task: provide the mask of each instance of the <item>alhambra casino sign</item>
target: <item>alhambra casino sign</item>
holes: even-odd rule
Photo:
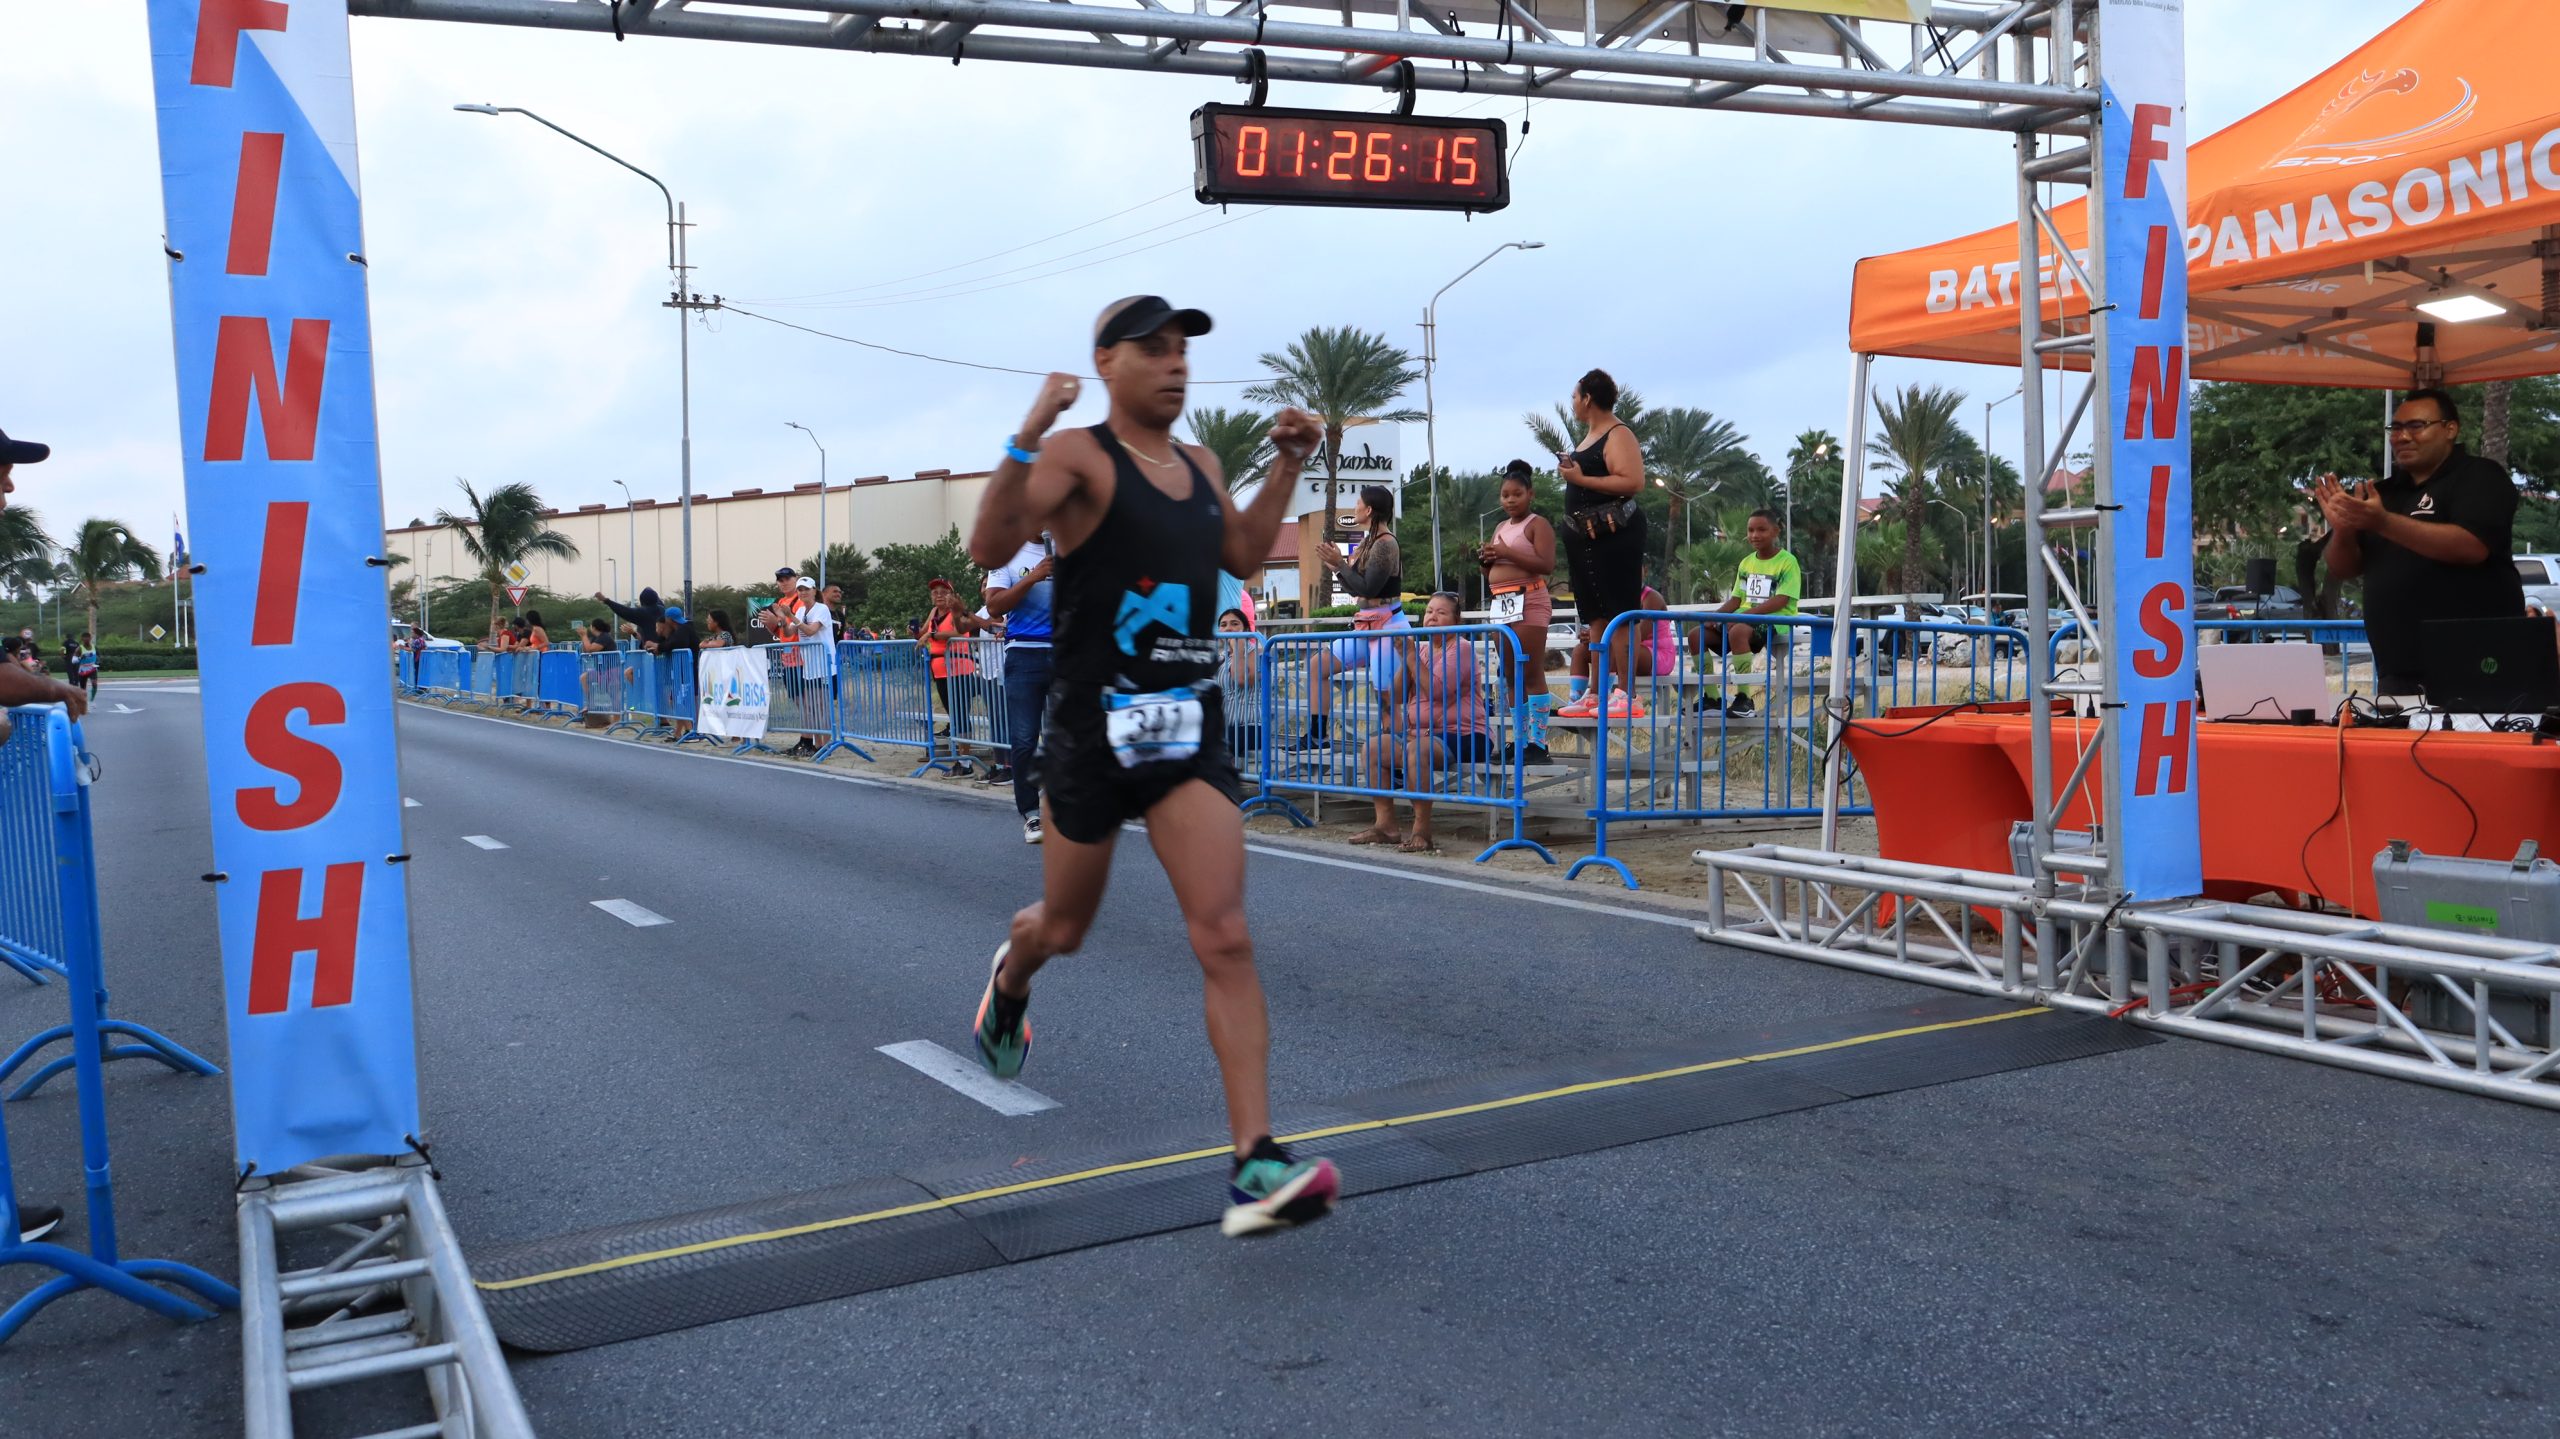
[[[384,571],[369,563],[383,532],[346,6],[322,0],[151,0],[149,8],[189,530],[197,542],[203,709],[237,1161],[259,1175],[329,1156],[400,1154],[421,1136],[393,704],[384,646],[389,617]]]

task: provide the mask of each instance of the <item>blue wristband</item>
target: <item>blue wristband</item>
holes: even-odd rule
[[[1008,457],[1023,464],[1031,464],[1036,460],[1037,450],[1027,451],[1019,447],[1014,436],[1009,435],[1005,446]]]

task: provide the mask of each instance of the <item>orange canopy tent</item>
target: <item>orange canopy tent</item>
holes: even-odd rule
[[[2197,379],[2374,387],[2484,381],[2560,372],[2560,88],[2550,68],[2560,49],[2560,0],[2427,0],[2371,41],[2265,109],[2189,147],[2190,374]],[[1854,353],[2018,364],[2018,229],[2007,223],[1955,241],[1859,262],[1850,325]],[[2045,334],[2085,319],[2088,299],[2067,264],[2043,275]],[[2064,243],[2086,255],[2086,202],[2074,202],[2053,215]],[[2086,369],[2086,352],[2071,352],[2061,362]]]

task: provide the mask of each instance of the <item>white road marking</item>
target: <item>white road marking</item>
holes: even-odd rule
[[[1497,897],[1694,930],[1705,923],[1703,915],[1679,915],[1542,893],[1526,887],[1509,887],[1330,857],[1269,845],[1247,843],[1249,852],[1300,862],[1354,870],[1369,875],[1466,890]],[[781,766],[717,754],[695,754],[693,758],[751,766],[758,769],[882,789],[906,789],[891,781],[815,768],[787,769]],[[590,740],[596,737],[575,731],[523,725],[500,718],[425,706],[411,706],[421,712],[447,714],[506,726],[515,731]],[[665,751],[672,747],[628,741],[609,740],[629,747]],[[926,793],[955,794],[963,791],[937,788]]]
[[[503,850],[509,848],[507,844],[485,835],[467,835],[462,837],[465,842],[484,850]]]
[[[118,714],[136,714],[146,712],[140,708],[128,706],[118,701],[114,707],[114,712]]]
[[[879,1047],[878,1051],[1008,1117],[1026,1115],[1060,1107],[1056,1101],[1019,1083],[997,1079],[983,1069],[929,1040],[914,1040]]]
[[[1703,916],[1685,916],[1612,905],[1408,870],[1398,867],[1379,866],[1273,846],[1249,843],[1246,847],[1249,852],[1306,863],[1354,870],[1359,872],[1616,917],[1693,929],[1705,923]]]
[[[420,807],[419,802],[411,798],[404,796],[402,802],[402,808],[413,808]]]
[[[592,901],[592,905],[634,927],[648,927],[671,924],[670,920],[628,900],[615,898]]]

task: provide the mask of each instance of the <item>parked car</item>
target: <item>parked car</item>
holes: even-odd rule
[[[436,636],[406,621],[394,620],[391,624],[391,638],[395,645],[405,648],[411,644],[413,634],[423,636],[423,648],[430,649],[462,650],[468,648],[460,642]]]
[[[2513,557],[2528,601],[2538,603],[2546,612],[2560,614],[2560,554],[2520,554]]]

